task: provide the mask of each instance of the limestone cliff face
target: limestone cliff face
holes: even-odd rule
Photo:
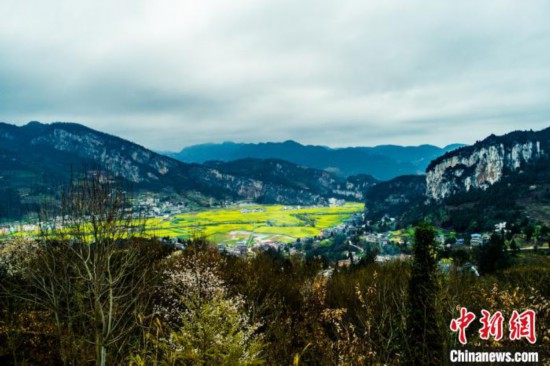
[[[505,174],[519,171],[527,164],[547,154],[550,128],[539,132],[516,132],[499,137],[492,136],[474,145],[459,149],[449,153],[433,161],[427,169],[426,186],[426,193],[429,198],[440,200],[457,193],[477,189],[485,190],[492,185],[501,180]]]

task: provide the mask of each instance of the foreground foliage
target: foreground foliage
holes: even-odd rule
[[[109,333],[96,334],[104,331],[97,311],[110,309],[109,303],[94,299],[94,293],[82,278],[74,277],[79,267],[67,266],[75,257],[61,254],[68,249],[60,243],[51,250],[22,243],[21,250],[28,247],[31,261],[15,259],[27,256],[13,256],[14,243],[3,243],[0,252],[2,267],[2,294],[0,312],[0,355],[3,364],[91,364],[95,363],[148,365],[213,364],[257,364],[284,365],[293,364],[361,365],[367,363],[402,364],[415,350],[413,340],[422,347],[425,339],[413,331],[408,320],[415,311],[409,293],[412,266],[407,262],[373,263],[334,272],[330,278],[324,277],[322,262],[282,257],[275,253],[263,253],[252,259],[227,258],[201,245],[170,255],[161,244],[151,241],[128,244],[119,251],[140,250],[141,268],[120,281],[128,286],[138,277],[141,290],[113,296],[112,320],[117,326]],[[439,275],[433,297],[433,329],[441,334],[441,348],[459,347],[455,336],[448,331],[448,324],[462,305],[477,314],[483,309],[493,312],[500,310],[508,317],[512,310],[535,309],[537,316],[539,348],[549,350],[550,338],[549,286],[550,266],[546,258],[540,257],[507,269],[477,278],[469,274],[453,272]],[[472,345],[507,347],[515,345],[510,340],[493,344],[480,340],[473,325],[468,337]],[[6,267],[6,255],[10,258],[10,265]],[[437,350],[429,345],[427,350]],[[97,343],[102,347],[96,352]]]
[[[0,242],[0,363],[23,365],[123,365],[330,365],[409,364],[444,364],[447,350],[459,347],[456,335],[450,333],[448,326],[462,305],[478,315],[484,309],[492,312],[501,311],[507,319],[513,310],[534,309],[537,319],[538,350],[550,351],[550,261],[544,253],[518,258],[511,265],[486,267],[481,278],[454,267],[447,273],[437,270],[433,229],[425,224],[416,228],[413,258],[376,264],[372,258],[350,268],[329,268],[321,259],[284,256],[281,252],[262,252],[251,258],[226,257],[214,250],[204,239],[195,238],[184,251],[176,251],[154,239],[145,239],[131,235],[137,231],[133,219],[125,221],[127,210],[124,197],[101,185],[98,180],[74,186],[68,193],[65,206],[73,211],[71,231],[49,232],[38,240],[18,239]],[[498,343],[480,340],[476,327],[472,325],[468,338],[472,346],[501,348],[528,347],[526,343],[504,340]],[[487,253],[480,254],[487,262],[502,256],[500,242],[495,237]],[[91,221],[94,228],[93,235],[78,229]]]

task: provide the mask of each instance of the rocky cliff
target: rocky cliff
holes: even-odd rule
[[[86,128],[78,124],[60,123],[52,124],[45,128],[41,124],[34,122],[24,127],[38,129],[41,133],[35,136],[31,135],[28,141],[31,148],[37,148],[44,147],[75,155],[84,159],[93,161],[109,171],[116,172],[116,174],[133,183],[141,183],[157,181],[162,176],[177,168],[178,162],[168,159],[142,147],[119,138]]]
[[[546,155],[550,150],[550,128],[539,131],[517,131],[501,136],[492,135],[476,144],[458,149],[448,153],[433,161],[427,168],[426,185],[426,193],[429,198],[438,201],[458,193],[467,192],[474,189],[485,190],[494,184],[502,180],[505,175],[513,173],[520,173],[525,166]]]

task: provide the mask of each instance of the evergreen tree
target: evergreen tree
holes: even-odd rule
[[[435,243],[435,230],[425,222],[416,227],[413,254],[413,264],[409,288],[409,298],[407,318],[407,329],[409,341],[409,360],[412,365],[440,365],[443,361],[443,348],[442,339],[437,320],[435,308],[436,296],[438,288],[436,254]]]
[[[524,233],[527,241],[530,241],[532,238],[535,232],[535,227],[532,225],[527,225],[524,229]]]
[[[512,240],[510,244],[510,248],[513,252],[515,255],[518,251],[519,253],[519,247],[516,241],[514,240]]]
[[[491,273],[499,269],[506,267],[508,263],[508,256],[505,250],[504,238],[500,235],[494,232],[488,243],[480,247],[477,256],[478,264],[480,272],[483,274]]]

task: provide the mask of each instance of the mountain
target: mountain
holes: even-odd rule
[[[69,180],[72,170],[101,168],[131,185],[137,190],[173,193],[186,197],[203,197],[202,202],[208,202],[208,198],[223,200],[237,200],[241,199],[272,203],[297,204],[323,204],[331,197],[362,197],[362,190],[376,180],[369,178],[356,177],[349,182],[328,172],[299,166],[288,162],[254,161],[235,162],[230,164],[212,163],[207,165],[189,164],[161,155],[129,141],[97,131],[76,123],[61,123],[43,124],[36,121],[20,127],[0,122],[0,217],[19,217],[27,209],[36,209],[45,197],[55,196],[57,187]],[[281,165],[281,169],[270,169]],[[267,166],[271,171],[265,172]]]
[[[364,192],[378,183],[376,179],[367,175],[352,176],[345,179],[325,171],[297,165],[283,160],[275,159],[256,159],[248,158],[227,162],[213,161],[205,162],[204,166],[216,170],[223,174],[227,174],[270,182],[278,186],[292,189],[297,193],[307,192],[323,197],[330,197],[360,200],[364,198]],[[258,201],[278,201],[273,195],[281,194],[267,189]]]
[[[432,145],[410,146],[384,145],[373,147],[363,147],[331,148],[323,146],[303,145],[292,140],[280,143],[272,142],[253,144],[226,142],[219,144],[206,144],[187,147],[176,153],[168,155],[186,163],[203,163],[210,160],[223,161],[230,161],[248,158],[285,160],[297,164],[327,171],[343,176],[349,176],[363,174],[370,175],[381,180],[388,180],[400,175],[423,173],[430,161],[453,149],[464,145],[456,144],[441,148]]]
[[[472,231],[483,230],[492,230],[495,224],[504,221],[516,227],[524,227],[527,222],[550,224],[550,156],[550,127],[540,131],[517,131],[501,136],[492,135],[472,146],[464,147],[448,153],[433,161],[427,169],[426,184],[426,196],[432,203],[418,211],[428,215],[443,226]]]
[[[399,217],[416,205],[423,203],[426,199],[425,193],[426,189],[426,180],[424,175],[408,175],[397,177],[391,180],[380,182],[369,189],[365,195],[365,207],[369,218],[378,220],[387,214],[393,217]]]
[[[91,167],[100,165],[108,171],[140,188],[160,189],[167,185],[178,189],[193,188],[197,184],[188,176],[194,165],[185,164],[155,153],[143,147],[120,138],[97,131],[75,123],[60,123],[44,124],[37,122],[32,122],[20,127],[4,123],[0,124],[0,143],[4,157],[2,171],[25,172],[29,178],[38,180],[42,177],[47,177],[51,180],[62,180],[69,175],[72,167],[78,169],[83,166]]]
[[[529,222],[550,225],[550,141],[550,128],[539,131],[517,131],[501,136],[492,135],[470,146],[456,147],[448,147],[450,151],[435,159],[428,165],[425,176],[415,175],[401,176],[388,181],[380,182],[367,190],[365,196],[366,211],[370,219],[379,219],[386,214],[398,218],[399,225],[404,226],[426,220],[443,227],[460,231],[492,231],[495,224],[505,221],[517,229],[526,226]]]
[[[537,132],[531,131],[517,131],[501,136],[492,135],[474,145],[460,148],[447,153],[431,162],[427,169],[427,196],[433,199],[438,200],[472,189],[480,189],[484,190],[503,179],[506,175],[520,173],[524,167],[536,160],[548,155],[550,151],[550,127]]]

